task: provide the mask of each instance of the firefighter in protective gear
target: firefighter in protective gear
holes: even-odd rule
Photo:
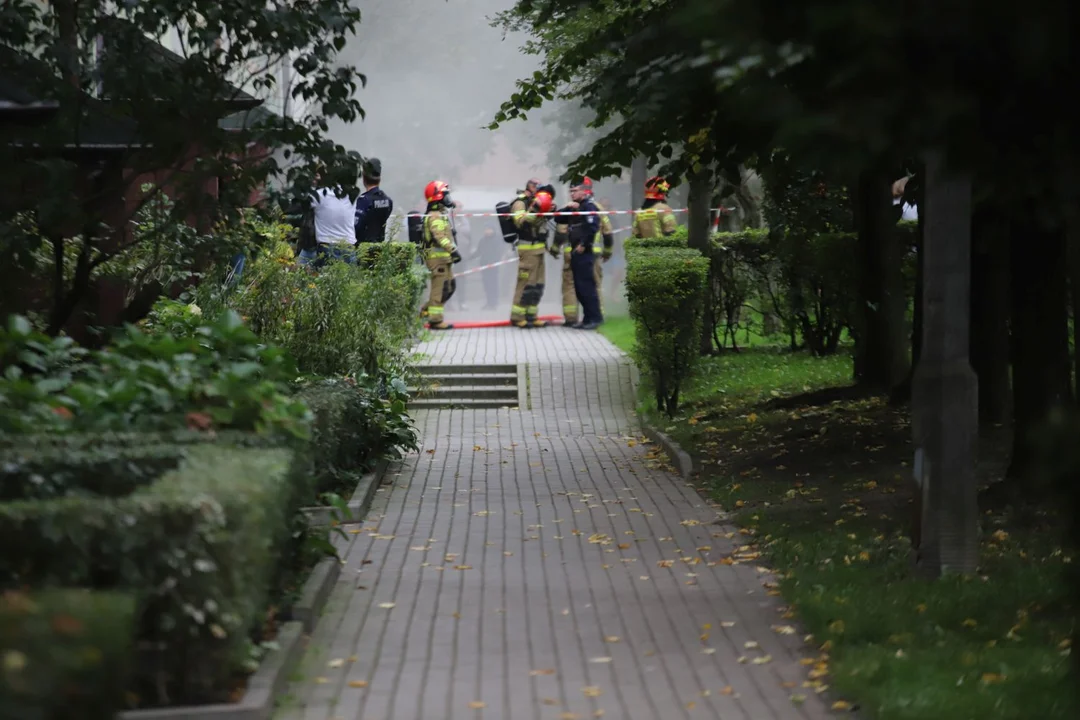
[[[454,207],[449,195],[450,188],[444,181],[433,181],[425,187],[425,198],[427,202],[427,211],[422,224],[423,236],[422,250],[425,263],[431,274],[431,281],[429,298],[422,308],[422,315],[428,319],[429,329],[440,330],[453,328],[444,319],[444,306],[456,289],[456,283],[453,277],[452,264],[460,262],[461,257],[457,250],[449,217],[449,208]]]
[[[636,238],[653,238],[672,235],[676,231],[678,224],[671,207],[665,203],[670,186],[663,177],[655,176],[645,182],[645,200],[640,211],[634,215],[631,234]]]
[[[603,280],[603,264],[609,261],[613,255],[614,239],[614,233],[609,215],[604,214],[599,216],[600,222],[600,229],[594,240],[594,254],[598,255],[600,259],[594,263],[595,282],[600,299],[601,311],[603,313],[603,294],[602,290]],[[594,201],[595,206],[601,211],[607,210],[601,203]]]
[[[563,297],[564,313],[567,323],[579,328],[595,329],[603,320],[596,283],[594,246],[597,235],[602,235],[600,217],[597,207],[592,199],[592,180],[586,177],[575,182],[571,188],[572,202],[562,211],[570,214],[558,216],[556,223],[555,243],[552,248],[552,254],[557,257],[569,246],[570,276],[563,284]],[[582,322],[575,324],[578,304],[582,307]]]
[[[548,218],[537,213],[550,213],[554,208],[553,190],[546,186],[540,190],[537,180],[530,180],[524,192],[520,193],[511,206],[512,219],[518,233],[516,247],[518,254],[518,272],[511,310],[511,325],[522,328],[544,327],[545,323],[538,319],[538,307],[544,291],[546,275],[543,253],[547,250],[548,232],[547,228]]]

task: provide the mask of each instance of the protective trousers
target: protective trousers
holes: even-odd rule
[[[519,251],[518,258],[518,272],[511,311],[511,322],[534,321],[537,317],[539,304],[542,298],[545,284],[546,274],[544,258],[544,249]]]
[[[571,263],[576,294],[578,303],[582,306],[583,315],[582,320],[584,324],[600,324],[603,320],[595,278],[595,272],[596,256],[591,252],[587,251],[582,253],[571,253]]]
[[[563,263],[561,283],[562,297],[562,308],[564,320],[568,324],[575,324],[578,319],[578,302],[575,287],[571,256],[571,248],[567,245],[562,248]]]
[[[451,258],[438,258],[427,258],[424,262],[431,273],[429,298],[422,308],[422,315],[426,316],[431,324],[438,324],[443,322],[444,306],[453,294],[456,288],[456,282],[453,277]]]

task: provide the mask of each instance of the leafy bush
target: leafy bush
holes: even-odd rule
[[[128,325],[106,349],[88,353],[74,347],[68,339],[52,339],[33,331],[25,319],[14,317],[6,331],[0,331],[0,357],[5,361],[0,386],[0,432],[82,432],[138,428],[148,431],[194,426],[201,429],[224,428],[303,435],[307,430],[309,410],[286,394],[287,384],[296,377],[294,367],[284,351],[262,345],[234,313],[226,313],[214,322],[201,324],[190,337],[175,337],[170,334],[152,335]]]
[[[0,595],[0,660],[3,670],[0,674],[0,720],[104,720],[113,718],[124,706],[132,656],[131,647],[136,610],[135,598],[129,593],[51,590],[30,595],[15,591]]]
[[[363,385],[352,379],[340,380],[327,380],[308,386],[299,395],[314,413],[311,444],[316,476],[316,494],[348,492],[355,486],[357,473],[367,470],[375,460],[401,457],[403,451],[417,448],[417,434],[405,406],[406,386],[399,380],[392,383],[389,398],[381,398],[376,387]]]
[[[410,263],[407,271],[402,272],[403,254],[396,250],[378,253],[369,266],[332,262],[318,272],[293,264],[287,254],[292,252],[286,247],[276,246],[262,251],[252,264],[250,276],[228,300],[260,337],[287,350],[303,372],[327,376],[341,376],[362,373],[377,375],[382,371],[395,374],[405,367],[408,345],[420,324],[416,307],[423,288],[422,277]]]
[[[93,496],[120,497],[155,479],[166,471],[177,468],[182,456],[182,450],[176,446],[95,445],[58,454],[55,447],[42,447],[34,443],[19,443],[8,447],[0,446],[0,502],[17,500],[44,499],[80,494]]]
[[[654,238],[627,238],[624,242],[624,251],[628,256],[640,250],[667,248],[687,248],[688,239],[686,226],[679,226],[673,234],[669,236],[662,236]]]
[[[121,498],[69,496],[51,499],[0,503],[0,583],[9,588],[54,586],[133,591],[146,599],[136,626],[139,651],[133,690],[143,706],[222,701],[227,693],[229,681],[236,673],[254,668],[255,652],[251,637],[262,628],[279,554],[288,542],[293,491],[289,482],[290,452],[283,449],[240,449],[204,445],[187,448],[181,467]]]
[[[392,257],[386,259],[396,272],[408,273],[416,263],[417,257],[417,246],[410,242],[386,242],[384,243],[361,243],[357,245],[356,250],[358,259],[362,266],[373,269],[386,254]]]
[[[768,232],[764,230],[749,229],[739,232],[713,234],[711,241],[709,287],[706,317],[716,348],[725,348],[730,340],[731,349],[738,349],[736,336],[737,332],[743,325],[743,308],[757,290],[758,282],[755,272],[768,241]]]
[[[658,409],[672,416],[677,412],[681,387],[693,368],[698,356],[709,261],[696,250],[666,248],[638,251],[628,257],[626,284],[630,313],[635,322],[637,355],[640,363],[651,378]]]

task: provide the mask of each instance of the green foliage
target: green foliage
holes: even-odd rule
[[[311,449],[315,468],[316,494],[349,492],[354,487],[358,474],[368,469],[375,460],[400,458],[403,452],[417,449],[417,433],[404,403],[407,398],[405,384],[398,379],[389,384],[387,398],[380,397],[379,387],[369,381],[363,385],[352,379],[319,381],[303,389],[298,396],[312,409],[313,417]]]
[[[764,230],[747,230],[740,232],[714,234],[711,239],[709,286],[706,320],[709,324],[715,346],[721,350],[730,344],[731,349],[737,350],[737,332],[746,324],[745,311],[748,300],[755,295],[759,284],[753,268],[759,267],[768,239],[768,233]]]
[[[46,500],[18,501],[0,504],[0,581],[6,586],[56,586],[131,591],[145,598],[137,628],[141,650],[133,688],[142,705],[220,701],[227,689],[221,685],[236,673],[253,667],[252,635],[262,624],[279,553],[287,545],[292,492],[289,480],[290,454],[287,450],[191,446],[180,467],[120,498],[67,496]]]
[[[291,263],[291,250],[278,244],[262,251],[246,271],[243,284],[228,300],[262,339],[288,351],[303,372],[328,376],[342,376],[363,373],[375,376],[381,372],[400,373],[406,365],[406,349],[419,326],[418,299],[423,287],[423,279],[402,248],[395,243],[393,251],[380,251],[366,266],[331,261],[319,273]]]
[[[624,242],[624,251],[629,255],[640,250],[645,250],[665,248],[687,248],[687,232],[685,226],[680,226],[671,236],[661,236],[653,238],[627,238]]]
[[[417,256],[417,248],[412,242],[398,242],[394,241],[381,243],[361,243],[356,246],[356,252],[361,265],[370,269],[374,269],[384,262],[392,269],[399,273],[405,274],[411,271],[416,264]],[[384,261],[382,257],[387,255],[391,256]]]
[[[74,495],[118,497],[128,494],[167,471],[176,468],[183,455],[178,446],[151,445],[147,446],[99,445],[58,453],[55,446],[37,444],[25,436],[16,436],[16,442],[7,448],[0,439],[0,502],[16,500],[44,499]]]
[[[31,594],[16,591],[0,595],[0,706],[0,720],[23,720],[30,717],[45,720],[110,720],[125,707],[125,693],[132,663],[132,639],[136,613],[136,599],[129,593],[70,590],[49,590]]]
[[[160,430],[185,427],[241,429],[303,436],[307,431],[309,409],[286,394],[287,384],[295,378],[294,367],[284,351],[261,344],[234,313],[227,313],[211,323],[201,324],[192,336],[151,335],[132,325],[122,329],[107,348],[89,353],[77,349],[65,338],[51,339],[32,330],[24,318],[12,317],[7,330],[0,333],[0,357],[5,361],[0,386],[0,429],[4,432],[76,432],[131,429]]]
[[[628,255],[626,284],[630,313],[635,322],[637,339],[636,352],[639,361],[651,379],[658,409],[673,417],[678,408],[680,390],[693,368],[698,356],[704,298],[708,273],[708,260],[695,250],[669,248],[636,251]]]

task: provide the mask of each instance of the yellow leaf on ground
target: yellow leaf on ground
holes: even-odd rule
[[[600,687],[596,686],[587,686],[582,689],[582,693],[587,697],[599,697],[603,692]]]
[[[560,720],[580,720],[581,716],[579,714],[572,712],[564,712],[559,715]]]
[[[1006,675],[995,673],[984,673],[981,677],[981,681],[985,684],[995,684],[1003,682],[1006,680]]]
[[[722,628],[730,628],[735,626],[737,622],[731,621],[722,621],[720,624]]]
[[[325,677],[317,677],[313,680],[317,684],[327,684],[329,681],[329,679]]]
[[[467,704],[470,709],[481,709],[486,707],[486,702],[480,701],[472,701]]]
[[[719,691],[720,694],[726,696],[731,696],[734,692],[732,686],[728,685],[723,688]]]
[[[756,665],[763,665],[769,663],[772,659],[770,655],[765,655],[760,657],[754,658],[751,662]]]
[[[535,669],[530,671],[530,676],[543,676],[554,675],[556,672],[556,670],[552,668],[546,668],[544,669]]]
[[[466,565],[456,565],[453,569],[460,570],[465,570],[472,569],[472,566]]]
[[[674,562],[673,560],[661,560],[657,562],[657,567],[668,568],[673,566]]]
[[[846,711],[851,710],[852,707],[850,703],[842,700],[838,700],[831,705],[831,709],[834,711]]]
[[[620,641],[620,636],[605,636],[604,641],[608,643],[616,643]]]
[[[396,603],[390,602],[379,603],[379,607],[385,609],[390,609],[394,607]]]
[[[680,521],[680,525],[687,526],[696,526],[701,524],[699,520],[689,519],[687,520]]]
[[[629,439],[631,440],[627,440],[627,447],[633,448],[637,445],[637,441],[633,439]]]
[[[540,700],[543,704],[551,706],[558,705],[559,701],[553,698],[544,698]]]
[[[364,688],[368,687],[368,681],[362,680],[354,680],[348,682],[348,686],[352,688]]]
[[[962,625],[965,627],[970,628],[974,628],[977,626],[977,622],[973,619],[970,618],[963,620]]]
[[[779,626],[773,626],[773,630],[779,634],[784,635],[792,635],[796,632],[795,628],[789,625],[781,625]]]
[[[610,663],[612,660],[612,658],[608,656],[604,656],[600,657],[595,657],[590,659],[590,663]]]
[[[345,662],[343,659],[333,659],[328,662],[327,665],[330,668],[339,668],[343,666]]]

